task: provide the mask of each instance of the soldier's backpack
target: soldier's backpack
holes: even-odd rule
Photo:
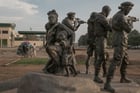
[[[94,43],[95,42],[95,38],[94,25],[95,20],[97,13],[96,12],[92,12],[89,19],[88,20],[88,30],[87,28],[88,32],[88,41],[87,39],[88,44]]]

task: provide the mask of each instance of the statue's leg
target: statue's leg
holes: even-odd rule
[[[106,77],[107,75],[107,63],[109,60],[109,53],[106,51],[104,55],[104,60],[102,65],[103,73],[103,77]]]
[[[50,59],[49,59],[47,63],[43,69],[44,74],[45,73],[49,73],[49,68],[50,70],[53,64],[52,61],[54,60]]]
[[[106,77],[107,73],[106,61],[104,60],[102,65],[103,73],[103,77]]]
[[[124,49],[124,55],[121,66],[120,71],[121,76],[120,83],[131,83],[131,80],[130,80],[126,77],[127,71],[126,71],[128,63],[129,63],[128,60],[129,62],[128,58],[127,49]]]
[[[73,73],[74,71],[73,76],[76,76],[78,74],[76,69],[75,65],[70,65],[70,67],[73,71]]]
[[[88,55],[85,63],[86,67],[86,74],[89,74],[89,70],[90,60],[90,56]]]
[[[85,62],[86,70],[86,74],[90,73],[89,72],[90,60],[90,59],[93,54],[92,46],[90,44],[87,49],[87,57]]]
[[[112,88],[111,84],[110,84],[115,72],[117,66],[120,66],[122,64],[123,54],[124,54],[123,51],[123,47],[119,46],[120,47],[114,47],[114,54],[113,59],[109,67],[107,75],[106,82],[104,86],[104,89],[112,93],[115,93],[115,89],[113,88]]]
[[[60,68],[60,56],[57,51],[58,51],[56,46],[48,46],[46,49],[46,51],[51,59],[52,62],[51,65],[50,65],[46,68],[49,68],[49,72],[53,73],[56,74],[54,73],[59,73],[61,69]]]
[[[76,66],[77,62],[75,56],[75,54],[72,54],[71,57],[71,63],[75,69],[77,73],[77,67]]]
[[[103,81],[99,76],[100,71],[101,67],[104,57],[104,37],[100,37],[96,38],[96,50],[95,48],[97,59],[94,66],[95,68],[95,72],[94,75],[95,73],[94,80],[95,82],[99,83],[103,83]]]
[[[69,75],[69,68],[70,67],[66,66],[65,65],[66,75],[64,75],[69,77],[70,73]]]

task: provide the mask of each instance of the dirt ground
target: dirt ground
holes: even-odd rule
[[[6,66],[3,65],[13,61],[20,59],[22,58],[16,55],[16,49],[12,48],[14,49],[0,49],[0,81],[2,81],[15,78],[23,76],[27,73],[32,72],[42,72],[42,70],[44,66],[45,65],[17,65],[13,64]],[[134,80],[140,84],[140,50],[129,50],[128,53],[129,53],[130,61],[130,65],[129,65],[127,70],[128,72],[128,77],[129,77]],[[84,63],[86,56],[86,50],[84,49],[79,49],[76,51],[76,55],[77,61],[83,61]],[[46,50],[38,50],[37,53],[37,57],[42,58],[47,57],[47,55],[45,51]],[[80,71],[80,72],[85,73],[85,66],[83,65],[77,65],[77,66]],[[94,73],[92,64],[91,62],[90,73],[92,74]],[[112,55],[113,51],[111,50],[109,50],[110,56],[110,60],[112,57]],[[119,69],[117,69],[117,73],[115,75],[119,76]]]

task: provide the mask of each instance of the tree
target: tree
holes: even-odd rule
[[[140,46],[140,34],[138,30],[133,30],[133,31],[129,33],[128,38],[128,45],[137,47]],[[86,34],[84,35],[83,35],[79,38],[78,43],[80,45],[87,45],[87,43],[88,35]],[[108,35],[107,42],[108,46],[112,46],[112,32],[109,32]]]
[[[134,46],[138,47],[140,44],[140,34],[137,30],[133,30],[128,36],[128,43],[130,46]]]
[[[79,46],[83,46],[82,45],[84,46],[88,44],[87,43],[88,35],[86,34],[84,35],[83,35],[79,38],[78,43]]]

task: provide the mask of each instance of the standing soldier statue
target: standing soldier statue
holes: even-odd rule
[[[86,74],[90,73],[89,72],[90,60],[93,55],[93,51],[95,50],[95,36],[96,38],[94,28],[94,23],[96,18],[96,14],[97,15],[99,14],[95,12],[92,12],[89,19],[88,20],[87,25],[88,23],[88,29],[87,27],[88,33],[88,41],[87,39],[88,44],[87,53],[87,57],[85,62],[86,68]],[[105,58],[102,64],[103,73],[103,77],[106,77],[107,72],[106,63],[109,59],[109,55],[107,51],[106,50],[104,57],[105,55]],[[94,52],[94,64],[96,62],[97,58],[96,52]]]
[[[87,22],[88,26],[87,30],[88,30],[87,34],[88,32],[88,38],[87,43],[88,41],[87,53],[87,57],[85,62],[86,68],[86,74],[90,73],[89,72],[90,59],[93,55],[93,51],[95,50],[95,36],[94,32],[95,34],[94,29],[94,23],[96,16],[96,14],[98,13],[95,12],[91,13],[90,17]],[[96,54],[94,54],[94,61],[96,61]],[[96,52],[95,51],[95,53],[96,53]]]
[[[74,32],[73,37],[74,37],[73,40],[73,44],[75,41],[75,31],[77,31],[81,24],[85,23],[87,22],[83,22],[85,21],[78,19],[80,18],[75,18],[75,12],[69,12],[68,14],[67,12],[67,17],[62,21],[62,25],[63,24]]]
[[[127,37],[128,33],[132,30],[133,27],[131,22],[131,24],[127,22],[126,17],[129,13],[134,5],[133,3],[129,2],[123,2],[119,7],[120,11],[115,14],[112,19],[112,24],[113,34],[114,32],[113,36],[113,40],[114,54],[113,59],[109,67],[108,73],[105,85],[104,84],[104,89],[112,93],[115,93],[115,89],[112,88],[110,84],[111,83],[111,79],[113,78],[115,70],[116,70],[116,66],[120,66],[120,72],[121,76],[120,83],[128,83],[132,82],[128,79],[127,80],[126,74],[126,70],[128,62],[127,45],[128,45],[127,41],[128,39],[128,35]]]
[[[105,60],[105,55],[106,49],[105,51],[106,46],[107,32],[112,30],[111,29],[111,28],[107,20],[107,18],[111,10],[111,9],[110,7],[106,5],[106,7],[105,5],[102,9],[102,12],[97,14],[96,17],[94,24],[94,29],[96,38],[95,36],[95,46],[96,58],[96,62],[94,64],[95,68],[95,72],[94,81],[98,83],[103,83],[103,80],[99,78],[99,74],[101,67],[101,66]]]
[[[75,18],[75,14],[77,13],[73,12],[69,12],[68,14],[67,12],[67,16],[62,22],[62,23],[75,32],[76,31],[77,31],[81,24],[87,23],[85,22],[84,21],[79,19],[80,18]]]
[[[67,12],[67,16],[64,20],[63,18],[62,24],[66,26],[68,28],[73,31],[73,37],[71,47],[72,51],[73,50],[72,54],[73,52],[73,60],[72,58],[73,62],[74,63],[76,64],[75,51],[74,47],[75,37],[75,31],[77,31],[81,24],[87,23],[82,20],[80,20],[80,19],[75,17],[75,12],[69,12],[68,14]]]

